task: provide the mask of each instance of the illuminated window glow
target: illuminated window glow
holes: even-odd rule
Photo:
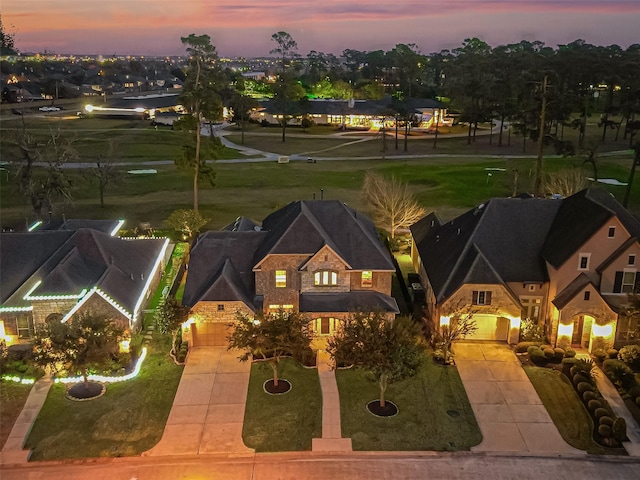
[[[361,275],[361,286],[364,287],[372,287],[372,272],[370,271],[363,271]]]
[[[275,275],[276,288],[286,288],[287,284],[287,277],[286,270],[276,270]]]
[[[314,284],[317,286],[333,286],[337,285],[337,272],[329,271],[319,271],[314,274]]]

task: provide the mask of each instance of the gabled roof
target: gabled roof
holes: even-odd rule
[[[261,229],[269,234],[257,252],[255,265],[259,266],[260,262],[270,254],[301,254],[312,255],[325,245],[330,246],[353,270],[370,270],[393,271],[394,267],[390,255],[381,243],[373,223],[364,215],[336,200],[307,200],[293,202],[265,218]]]
[[[191,250],[189,268],[183,298],[183,304],[192,307],[200,301],[242,301],[250,307],[253,303],[254,282],[253,273],[253,259],[256,250],[266,236],[265,232],[251,230],[249,231],[231,231],[207,232],[199,236]]]
[[[552,225],[542,251],[542,255],[554,268],[558,268],[615,215],[632,236],[640,239],[640,223],[605,190],[597,188],[589,188],[575,194],[563,200],[560,208]]]
[[[597,273],[601,273],[618,258],[634,244],[640,244],[640,240],[635,237],[630,237],[615,251],[596,268]]]
[[[29,292],[31,297],[40,297],[64,295],[79,295],[82,291],[97,287],[133,315],[141,295],[157,262],[165,247],[166,241],[162,239],[146,239],[124,240],[96,230],[82,228],[75,231],[47,231],[13,234],[2,234],[0,245],[2,264],[0,279],[3,306],[25,306],[31,302],[23,297]],[[20,267],[18,259],[30,258],[27,268]]]
[[[577,294],[584,290],[585,287],[590,284],[598,291],[598,290],[592,278],[584,273],[581,273],[554,298],[552,302],[559,310],[563,309]]]
[[[74,219],[54,220],[56,219],[40,224],[35,231],[51,231],[55,230],[60,231],[73,231],[84,228],[88,228],[112,235],[125,222],[121,220],[106,220],[84,219]]]
[[[508,282],[521,282],[542,283],[547,280],[547,273],[540,251],[560,204],[558,200],[510,198],[495,198],[444,224],[432,213],[412,226],[411,231],[438,303],[452,295],[463,283],[479,283],[500,284]]]

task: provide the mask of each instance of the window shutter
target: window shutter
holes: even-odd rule
[[[473,291],[472,294],[472,304],[477,305],[478,303],[478,291]]]
[[[634,288],[633,292],[636,293],[640,293],[640,274],[637,272],[636,271],[635,278]]]
[[[491,291],[487,291],[485,294],[485,305],[490,305],[491,303]]]
[[[623,272],[619,271],[615,273],[615,278],[614,282],[613,293],[621,293],[622,286]]]

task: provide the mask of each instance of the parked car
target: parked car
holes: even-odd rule
[[[60,111],[61,109],[60,107],[52,106],[43,106],[38,108],[38,110],[42,112],[49,112]]]

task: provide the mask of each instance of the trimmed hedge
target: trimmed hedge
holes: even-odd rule
[[[607,425],[599,425],[598,427],[598,431],[599,435],[605,438],[608,438],[612,436],[613,432],[611,427]]]
[[[606,415],[599,418],[599,423],[600,425],[604,425],[613,426],[614,422],[614,419],[611,417],[607,415]]]
[[[598,400],[590,400],[587,404],[588,409],[592,412],[593,412],[597,409],[601,408],[602,406],[601,402]]]
[[[599,420],[600,418],[605,416],[609,416],[609,411],[605,408],[596,408],[594,412],[594,416]]]

